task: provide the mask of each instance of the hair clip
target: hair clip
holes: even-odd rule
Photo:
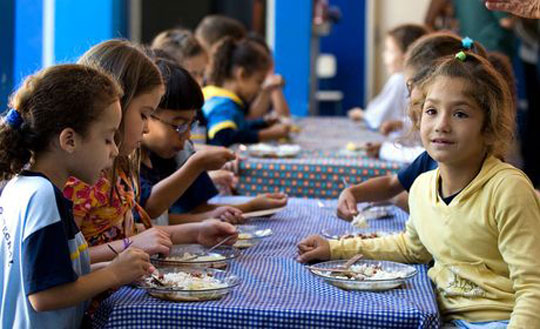
[[[11,127],[15,129],[19,129],[23,122],[23,118],[22,117],[18,111],[14,109],[10,109],[4,118],[6,123]]]
[[[463,48],[468,49],[472,49],[473,45],[474,45],[474,41],[470,37],[466,37],[461,40]]]
[[[455,58],[463,62],[465,61],[467,56],[465,52],[461,51],[459,52],[455,55]]]

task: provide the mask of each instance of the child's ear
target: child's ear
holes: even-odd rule
[[[234,70],[234,76],[235,80],[243,80],[249,77],[248,73],[245,68],[241,67],[236,67]]]
[[[71,128],[66,128],[60,132],[58,139],[60,148],[70,154],[74,153],[80,142],[80,136]]]

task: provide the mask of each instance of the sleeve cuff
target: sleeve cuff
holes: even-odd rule
[[[330,259],[344,259],[349,258],[361,252],[360,240],[354,238],[351,239],[341,240],[328,240],[330,248]]]

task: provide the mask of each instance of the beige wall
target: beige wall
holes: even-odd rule
[[[371,88],[368,87],[368,99],[370,99],[380,91],[388,77],[385,71],[382,59],[382,53],[384,45],[384,36],[387,31],[397,25],[404,23],[422,23],[429,4],[431,0],[369,0],[369,5],[373,7],[370,10],[370,27],[371,38],[373,45],[367,48],[372,50],[369,55],[371,59],[367,65],[372,65],[371,77],[368,77],[368,84]]]

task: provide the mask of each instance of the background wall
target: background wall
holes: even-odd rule
[[[417,23],[422,24],[430,2],[430,0],[408,0],[404,1],[390,0],[371,0],[371,3],[374,7],[374,12],[375,16],[373,20],[374,24],[373,29],[373,44],[367,47],[373,47],[374,70],[372,79],[373,87],[369,96],[368,100],[378,93],[382,88],[388,76],[385,70],[382,58],[382,54],[384,46],[384,37],[386,32],[397,25],[405,23]]]

